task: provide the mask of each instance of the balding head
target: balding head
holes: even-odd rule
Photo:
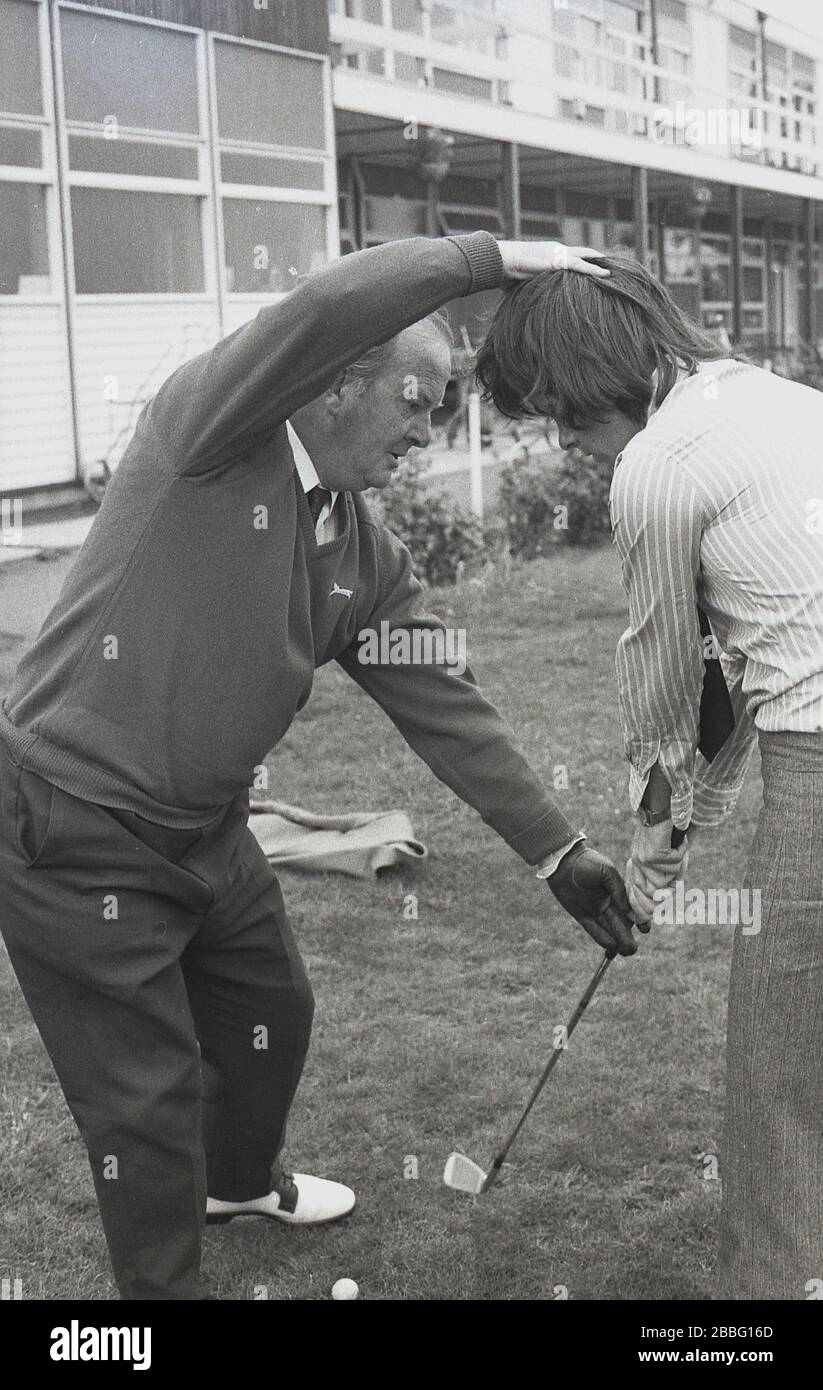
[[[451,373],[451,332],[446,317],[439,313],[415,323],[384,344],[370,350],[340,374],[324,395],[296,414],[293,421],[324,485],[331,489],[357,491],[372,487],[385,487],[398,467],[398,461],[412,447],[427,447],[431,436],[431,413],[441,403]]]

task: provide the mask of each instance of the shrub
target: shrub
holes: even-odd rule
[[[567,509],[567,525],[560,533],[569,544],[592,544],[609,535],[611,530],[608,502],[613,470],[612,465],[599,464],[590,457],[575,451],[566,451],[563,456],[558,469],[557,490],[558,502]]]
[[[535,558],[546,553],[553,544],[564,541],[569,544],[589,544],[609,533],[608,495],[612,468],[602,466],[576,452],[524,447],[521,456],[503,467],[498,494],[498,506],[510,554],[526,559]]]
[[[369,504],[381,514],[386,524],[410,550],[418,578],[431,585],[450,584],[461,578],[467,565],[481,557],[484,549],[483,528],[477,517],[444,490],[433,487],[422,475],[430,460],[419,456],[413,460],[407,459],[399,473],[386,488],[369,496]]]

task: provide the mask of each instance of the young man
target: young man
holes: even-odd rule
[[[737,925],[731,970],[720,1275],[722,1297],[805,1299],[823,1276],[823,543],[823,394],[730,358],[684,317],[663,288],[637,263],[606,255],[609,279],[585,280],[554,271],[515,288],[502,304],[481,353],[478,372],[498,407],[509,415],[535,409],[557,419],[561,440],[615,466],[609,507],[629,603],[630,624],[618,647],[617,668],[633,811],[640,814],[626,879],[637,914],[649,921],[656,892],[681,872],[680,852],[670,849],[673,828],[718,826],[734,807],[754,745],[759,740],[765,796],[747,870],[747,886],[761,897],[760,931]],[[734,729],[710,765],[697,750],[704,670],[706,618],[719,645],[735,718]]]
[[[315,668],[335,658],[386,711],[421,758],[531,865],[538,866],[560,901],[609,951],[633,952],[628,904],[618,870],[586,845],[540,785],[499,714],[481,696],[469,671],[457,676],[444,665],[376,666],[358,661],[361,630],[438,629],[438,620],[417,614],[420,592],[407,550],[368,512],[359,492],[386,484],[409,447],[428,443],[431,411],[443,396],[451,360],[442,321],[428,317],[449,299],[545,269],[562,254],[581,272],[598,273],[577,253],[549,244],[500,243],[484,234],[396,243],[341,259],[169,379],[145,410],[67,583],[0,707],[0,879],[3,885],[2,927],[10,958],[86,1144],[117,1282],[123,1298],[200,1299],[200,1240],[205,1215],[223,1222],[244,1211],[295,1224],[331,1220],[351,1210],[355,1195],[343,1185],[283,1170],[279,1154],[309,1040],[313,1002],[275,876],[247,826],[249,790],[259,766],[309,697]]]

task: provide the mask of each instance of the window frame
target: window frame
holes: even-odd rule
[[[61,249],[61,230],[56,141],[56,108],[50,57],[50,38],[48,9],[45,0],[21,0],[34,7],[37,19],[38,56],[43,109],[39,115],[0,111],[0,125],[5,129],[38,132],[41,140],[41,165],[33,166],[0,164],[0,183],[33,184],[43,188],[44,194],[46,243],[47,243],[49,292],[27,295],[0,293],[0,306],[64,305],[66,296]]]
[[[194,179],[76,170],[69,165],[69,136],[97,136],[102,139],[102,127],[94,122],[70,120],[66,116],[63,62],[64,35],[62,20],[65,13],[78,12],[100,18],[102,12],[75,0],[58,0],[55,10],[55,66],[58,77],[56,93],[58,114],[57,133],[64,176],[64,218],[67,272],[72,296],[78,303],[118,304],[160,302],[213,303],[218,295],[213,253],[214,217],[208,168],[209,160],[207,115],[206,69],[203,56],[204,32],[193,27],[115,11],[105,11],[104,16],[107,21],[140,25],[190,35],[193,40],[199,128],[197,134],[175,133],[140,127],[118,126],[118,140],[155,144],[197,150],[198,178]],[[198,203],[203,289],[197,292],[173,291],[126,291],[115,293],[78,292],[76,286],[71,190],[76,187],[107,191],[158,193],[195,197]]]
[[[114,10],[104,12],[107,21],[142,25],[192,36],[195,63],[198,121],[198,133],[171,132],[142,127],[118,126],[118,140],[197,150],[197,179],[81,170],[70,168],[68,139],[73,136],[104,138],[99,123],[67,119],[65,107],[62,14],[78,12],[99,18],[102,12],[78,0],[59,0],[55,7],[55,50],[58,81],[54,96],[55,142],[63,172],[62,216],[65,233],[65,261],[71,297],[82,303],[136,303],[155,302],[216,303],[221,328],[226,323],[229,302],[266,303],[281,297],[284,292],[259,291],[244,293],[229,291],[226,272],[222,198],[318,205],[325,208],[324,254],[329,261],[340,256],[331,67],[330,56]],[[77,186],[112,191],[159,193],[197,198],[204,287],[199,292],[171,291],[100,293],[78,293],[76,287],[70,191]],[[324,148],[270,145],[266,143],[220,138],[217,104],[216,44],[240,45],[313,62],[319,66],[322,76]],[[323,187],[317,190],[236,183],[221,179],[220,149],[233,153],[272,155],[285,160],[309,160],[323,167]],[[28,170],[29,181],[42,182],[39,170]],[[45,9],[46,0],[29,0]]]
[[[205,34],[207,48],[209,116],[209,136],[212,160],[217,249],[217,270],[221,297],[225,303],[267,303],[282,297],[283,292],[230,290],[228,284],[223,213],[223,201],[277,202],[325,207],[325,252],[327,260],[338,259],[340,252],[340,232],[337,207],[338,194],[330,56],[210,31]],[[254,48],[314,62],[320,69],[322,81],[324,148],[321,152],[315,147],[288,146],[227,138],[220,136],[217,91],[216,46],[220,43]],[[316,190],[246,184],[222,180],[221,150],[237,154],[266,155],[321,164],[323,168],[323,188]]]

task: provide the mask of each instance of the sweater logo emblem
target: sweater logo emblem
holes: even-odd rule
[[[353,595],[353,589],[341,588],[335,581],[328,597],[339,595],[350,599]]]

